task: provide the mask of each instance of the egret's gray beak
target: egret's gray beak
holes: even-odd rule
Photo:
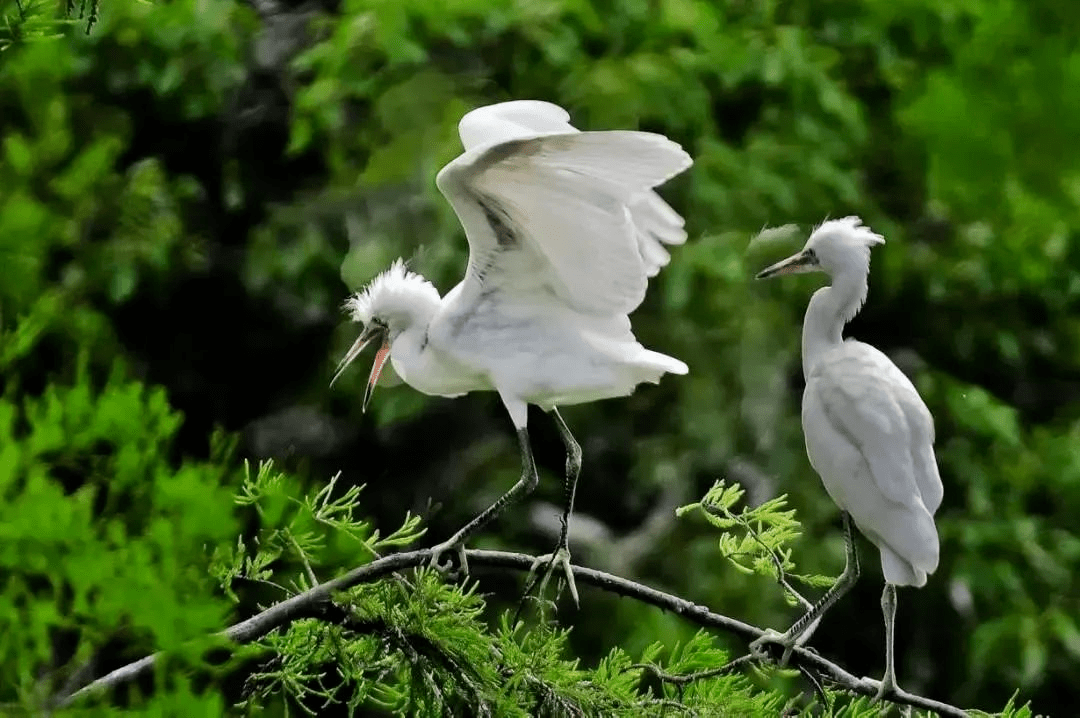
[[[816,271],[821,267],[813,253],[804,250],[788,258],[774,264],[759,272],[755,278],[762,279],[777,276]]]
[[[370,399],[374,386],[383,367],[389,355],[390,346],[386,327],[374,322],[368,325],[340,362],[330,385],[332,386],[343,372],[370,343],[381,340],[381,345],[376,355],[362,404],[362,411],[366,411],[366,407]]]

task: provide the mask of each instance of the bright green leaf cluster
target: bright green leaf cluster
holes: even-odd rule
[[[161,391],[124,379],[118,369],[100,386],[90,375],[83,360],[72,384],[52,383],[40,398],[18,401],[0,397],[0,572],[5,578],[0,603],[0,672],[11,680],[0,681],[0,702],[14,702],[27,707],[41,704],[87,661],[101,661],[100,647],[122,638],[134,651],[176,650],[184,643],[217,630],[228,617],[228,605],[217,597],[206,571],[211,559],[206,547],[230,541],[237,531],[220,467],[206,463],[172,464],[169,445],[181,422]]]
[[[744,506],[737,513],[734,509],[746,492],[740,485],[717,481],[700,502],[682,507],[676,512],[680,515],[693,511],[699,512],[714,526],[722,530],[719,541],[720,554],[741,572],[768,576],[781,583],[791,604],[803,603],[800,596],[788,583],[789,577],[809,586],[818,587],[831,585],[834,580],[826,576],[794,573],[795,565],[791,558],[792,550],[788,544],[800,536],[801,530],[793,509],[786,509],[787,495],[778,496],[752,508]]]
[[[354,515],[362,487],[353,486],[334,497],[339,476],[333,477],[326,485],[297,499],[301,492],[295,479],[275,469],[272,461],[261,462],[253,476],[249,465],[245,462],[245,477],[236,495],[235,504],[255,510],[261,529],[249,541],[239,536],[235,545],[218,547],[210,570],[233,601],[239,601],[232,584],[238,580],[260,583],[274,587],[284,594],[280,598],[303,591],[330,577],[317,575],[316,569],[326,565],[338,565],[343,555],[351,555],[352,563],[357,564],[376,558],[385,550],[409,545],[423,535],[419,517],[407,515],[401,527],[385,537],[367,520]]]

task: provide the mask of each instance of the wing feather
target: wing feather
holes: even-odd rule
[[[521,138],[550,134],[568,134],[580,132],[570,122],[570,115],[565,109],[549,102],[534,100],[516,100],[481,107],[467,113],[459,123],[459,132],[464,148],[468,150],[513,137]],[[648,190],[631,202],[630,211],[647,277],[654,277],[671,259],[664,245],[681,245],[687,240],[683,218],[668,205],[655,191]]]
[[[631,217],[637,232],[639,248],[649,277],[655,276],[670,260],[670,255],[663,245],[682,245],[687,239],[683,218],[676,212],[654,191],[650,190],[635,200],[630,206]]]
[[[470,264],[465,280],[479,286],[500,275],[507,286],[536,287],[536,277],[522,277],[523,268],[545,267],[550,286],[563,301],[582,312],[598,314],[627,313],[641,304],[654,257],[644,258],[639,246],[639,229],[634,223],[630,208],[644,194],[689,166],[690,158],[675,142],[648,132],[606,131],[540,135],[474,147],[447,165],[437,176],[437,184],[454,208],[465,227],[470,246]],[[529,253],[543,262],[524,262],[519,252]],[[665,214],[653,206],[650,210],[663,220]]]
[[[570,117],[566,110],[552,103],[536,100],[515,100],[476,108],[463,116],[459,123],[459,135],[466,151],[490,142],[493,138],[492,128],[513,125],[527,131],[519,135],[522,137],[548,133],[571,133],[579,131],[569,123]]]

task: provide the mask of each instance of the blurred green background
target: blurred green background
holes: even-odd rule
[[[801,570],[837,574],[844,565],[839,515],[807,461],[799,422],[801,316],[820,277],[754,284],[755,271],[800,247],[806,233],[750,244],[761,227],[858,214],[888,241],[873,253],[868,304],[847,332],[887,352],[914,381],[935,417],[945,498],[939,517],[942,564],[924,589],[900,592],[897,655],[901,686],[954,704],[998,710],[1017,688],[1039,713],[1074,715],[1080,702],[1080,137],[1080,15],[1064,0],[713,2],[709,0],[288,0],[135,2],[104,1],[92,32],[77,23],[53,38],[8,28],[0,38],[0,648],[0,703],[33,686],[42,673],[111,645],[106,668],[227,624],[236,614],[204,574],[205,547],[231,543],[244,527],[230,505],[238,458],[271,457],[309,486],[342,471],[342,482],[365,484],[364,509],[388,531],[411,509],[428,517],[428,545],[443,539],[517,480],[518,456],[512,428],[495,394],[437,400],[403,386],[379,388],[366,415],[359,413],[366,368],[352,370],[328,390],[333,367],[359,331],[338,310],[345,297],[401,255],[445,293],[463,273],[467,246],[454,214],[433,185],[436,171],[461,151],[455,123],[470,108],[507,99],[540,98],[565,106],[580,129],[634,128],[665,133],[689,150],[696,165],[663,189],[690,232],[632,320],[643,344],[685,360],[692,370],[629,396],[563,411],[585,452],[571,548],[577,562],[646,582],[753,624],[783,628],[796,616],[768,578],[742,575],[720,558],[706,522],[672,515],[720,478],[743,484],[753,504],[785,492],[806,527],[793,555]],[[694,633],[679,618],[583,588],[581,611],[565,613],[575,650],[587,663],[619,644],[633,652],[656,640],[671,644]],[[861,538],[864,578],[821,624],[812,644],[857,675],[879,676],[883,668],[878,557]],[[534,410],[530,427],[542,476],[537,494],[492,525],[473,545],[546,552],[554,543],[564,454],[551,419]],[[518,579],[489,577],[482,587],[514,597]],[[190,716],[224,699],[191,697]],[[16,2],[3,0],[0,17],[17,17]]]

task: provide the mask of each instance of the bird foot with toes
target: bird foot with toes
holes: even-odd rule
[[[431,557],[428,565],[448,577],[459,575],[463,577],[469,574],[464,544],[459,542],[455,542],[451,540],[437,545],[431,549]],[[457,554],[457,567],[455,568],[453,560],[449,558],[443,561],[444,556],[452,551]]]
[[[749,644],[749,652],[757,659],[777,662],[781,667],[787,664],[793,649],[796,644],[796,638],[772,629],[766,629],[763,635]],[[777,645],[783,647],[783,652],[778,662],[774,657],[769,649],[769,645]]]
[[[899,687],[894,676],[887,675],[880,681],[866,677],[864,677],[864,681],[877,685],[877,689],[873,699],[876,703],[889,699],[891,699],[902,696],[904,692]]]
[[[554,570],[557,565],[561,567],[565,578],[566,584],[575,606],[579,606],[579,598],[570,561],[570,551],[564,546],[558,548],[555,552],[538,557],[534,560],[529,572],[529,585],[533,580],[533,576],[539,567],[546,564],[546,568],[538,589],[538,595],[543,596],[548,582]]]

